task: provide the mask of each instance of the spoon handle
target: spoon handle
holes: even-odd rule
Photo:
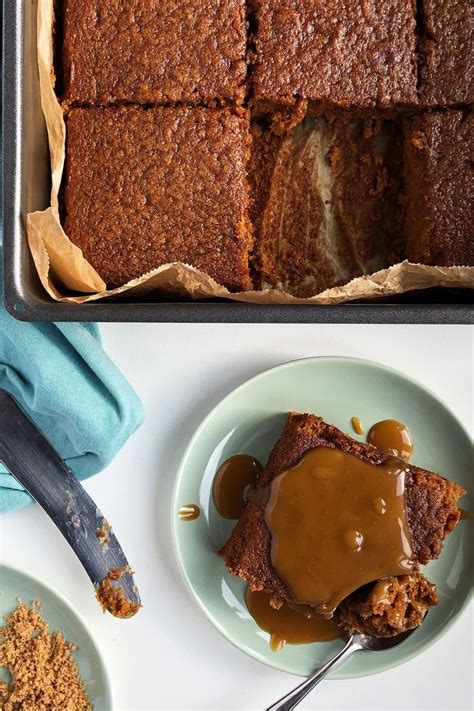
[[[307,694],[335,668],[352,653],[360,648],[359,644],[351,637],[342,650],[337,653],[331,660],[298,686],[274,704],[268,707],[265,711],[291,711],[305,698]]]
[[[140,608],[140,599],[127,560],[119,543],[97,506],[43,434],[25,414],[11,395],[0,389],[0,458],[13,476],[17,479],[46,512],[68,542],[88,574],[97,592],[105,581],[114,580],[110,584],[118,593],[101,596],[100,601],[112,614],[122,617],[133,615]]]

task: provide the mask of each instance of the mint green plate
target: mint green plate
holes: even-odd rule
[[[62,595],[45,584],[12,567],[0,564],[0,627],[3,623],[3,618],[18,606],[18,600],[28,605],[35,600],[41,601],[41,615],[49,624],[50,631],[58,630],[62,632],[67,640],[76,645],[77,649],[73,654],[78,665],[81,677],[85,683],[88,695],[95,711],[111,711],[113,707],[110,684],[103,659],[89,631],[79,615]],[[0,668],[0,679],[6,680],[7,676],[5,668]]]
[[[302,645],[287,645],[278,653],[270,651],[268,634],[257,627],[244,605],[244,582],[228,573],[216,552],[226,540],[235,523],[219,518],[212,501],[211,488],[214,475],[219,465],[232,454],[245,453],[255,456],[264,463],[284,424],[287,411],[314,412],[357,439],[363,439],[352,432],[351,417],[355,415],[361,418],[366,430],[377,421],[393,418],[406,423],[414,436],[415,448],[412,463],[442,473],[472,491],[472,443],[466,431],[444,404],[420,384],[391,369],[372,362],[350,358],[322,357],[290,362],[267,371],[243,384],[226,397],[207,417],[196,432],[184,455],[178,474],[172,505],[172,528],[177,558],[184,578],[195,600],[216,628],[238,648],[261,662],[290,673],[307,676],[342,646],[340,641]],[[443,635],[470,600],[472,580],[472,521],[462,521],[448,538],[441,557],[424,568],[427,577],[437,584],[441,603],[431,611],[422,626],[403,644],[385,652],[366,652],[354,655],[332,678],[353,678],[377,673],[405,662],[424,650]],[[176,513],[180,505],[197,502],[203,512],[195,521],[181,522]],[[466,496],[461,504],[466,508],[473,508]]]

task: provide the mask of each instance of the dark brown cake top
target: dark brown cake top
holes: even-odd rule
[[[405,121],[406,144],[405,149],[406,187],[408,194],[407,237],[407,254],[410,261],[438,265],[474,265],[474,238],[473,225],[474,203],[474,115],[470,112],[449,110],[423,114]]]
[[[474,103],[474,64],[473,43],[474,21],[474,3],[470,0],[422,0],[422,23],[420,37],[420,101],[428,106]]]
[[[67,101],[91,104],[102,104],[122,102],[170,104],[176,102],[214,104],[242,99],[245,91],[246,71],[246,33],[245,0],[108,0],[64,0],[64,26],[63,57],[65,90],[64,97]]]
[[[415,4],[412,0],[304,0],[255,0],[258,24],[256,39],[257,54],[254,81],[256,98],[280,104],[292,104],[297,97],[336,106],[375,107],[416,102]]]
[[[120,285],[151,270],[164,263],[176,261],[187,263],[209,274],[219,282],[233,290],[250,289],[248,270],[249,236],[247,214],[248,197],[245,170],[248,148],[248,121],[246,115],[238,116],[227,110],[176,108],[147,109],[128,107],[115,109],[74,109],[68,114],[65,195],[66,233],[109,285]]]

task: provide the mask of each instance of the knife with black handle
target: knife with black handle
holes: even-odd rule
[[[22,410],[14,398],[7,392],[0,390],[0,458],[10,472],[43,509],[61,532],[79,559],[92,582],[101,606],[117,617],[131,617],[140,609],[141,603],[131,570],[123,551],[111,528],[100,510],[43,434]]]

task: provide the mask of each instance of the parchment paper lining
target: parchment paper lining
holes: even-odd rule
[[[64,166],[66,130],[63,113],[55,94],[53,84],[53,0],[38,0],[37,44],[41,102],[48,133],[52,175],[51,206],[44,211],[30,213],[27,217],[27,231],[28,241],[41,282],[48,293],[56,301],[80,303],[122,294],[137,297],[159,290],[163,295],[197,299],[214,297],[261,304],[282,304],[295,303],[332,304],[355,300],[392,296],[416,289],[424,289],[436,286],[474,288],[474,267],[432,267],[404,262],[370,275],[359,277],[343,286],[329,289],[311,298],[299,299],[277,289],[237,293],[231,293],[207,275],[185,264],[175,263],[164,265],[116,289],[106,290],[106,284],[83,256],[82,251],[70,241],[61,226],[58,207],[58,196]]]

